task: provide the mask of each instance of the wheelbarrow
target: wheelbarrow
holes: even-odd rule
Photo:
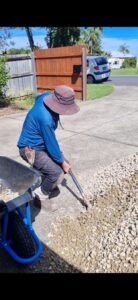
[[[0,155],[0,185],[2,189],[10,188],[14,196],[14,192],[19,195],[13,199],[11,199],[5,202],[3,199],[0,199],[0,248],[4,248],[12,258],[14,260],[18,263],[23,264],[29,264],[33,262],[38,259],[42,251],[42,245],[35,232],[32,226],[31,219],[31,214],[30,203],[33,199],[33,190],[41,184],[41,177],[39,173],[35,170],[27,167],[9,158]]]

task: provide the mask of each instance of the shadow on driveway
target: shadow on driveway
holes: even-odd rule
[[[42,244],[43,250],[41,255],[37,261],[30,265],[22,265],[18,264],[14,261],[12,259],[4,249],[0,249],[0,273],[81,273],[81,271],[77,269],[66,261],[51,249],[45,244],[42,241]],[[37,208],[33,207],[31,210],[32,224],[35,220],[35,217],[39,214],[40,210],[41,209]]]
[[[77,269],[62,258],[58,255],[46,245],[42,243],[43,250],[41,255],[37,261],[30,265],[22,265],[18,264],[14,261],[11,258],[3,249],[0,249],[0,273],[81,273],[81,271]]]

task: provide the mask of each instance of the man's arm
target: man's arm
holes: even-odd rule
[[[61,166],[64,172],[67,173],[71,168],[70,164],[69,163],[65,161],[64,157],[61,151],[53,129],[50,125],[46,124],[44,125],[46,126],[42,126],[41,130],[45,145],[46,148],[49,154],[56,163],[61,164]]]
[[[54,161],[60,164],[62,164],[64,161],[64,157],[61,151],[55,135],[55,133],[52,127],[48,124],[44,124],[41,128],[42,135],[45,145],[47,151]]]

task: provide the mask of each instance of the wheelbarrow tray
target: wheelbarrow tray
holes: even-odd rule
[[[1,228],[0,237],[0,248],[4,248],[13,259],[18,263],[25,264],[29,264],[33,262],[38,259],[42,251],[42,245],[37,236],[32,226],[31,219],[30,206],[29,202],[33,199],[32,190],[41,184],[41,177],[40,173],[33,169],[27,167],[9,158],[0,155],[0,177],[2,184],[2,190],[6,190],[10,188],[11,192],[18,192],[19,196],[6,202],[1,199],[0,204],[0,230]],[[24,205],[25,213],[19,208]]]
[[[41,184],[41,177],[39,172],[31,168],[29,168],[22,164],[4,156],[0,156],[0,179],[4,180],[7,184],[6,188],[10,188],[12,192],[18,192],[19,196],[6,202],[6,206],[7,206],[9,212],[26,203],[32,200],[31,190],[33,190],[33,189]]]

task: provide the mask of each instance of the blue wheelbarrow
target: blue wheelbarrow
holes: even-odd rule
[[[39,173],[35,170],[27,167],[9,158],[0,155],[0,181],[2,189],[10,188],[13,193],[18,193],[18,196],[5,202],[3,199],[0,199],[0,248],[4,248],[8,253],[17,263],[24,264],[29,264],[33,262],[38,259],[42,251],[42,245],[35,232],[32,226],[31,219],[30,201],[34,200],[33,199],[32,191],[41,184],[41,177]],[[4,185],[1,184],[4,183]]]

